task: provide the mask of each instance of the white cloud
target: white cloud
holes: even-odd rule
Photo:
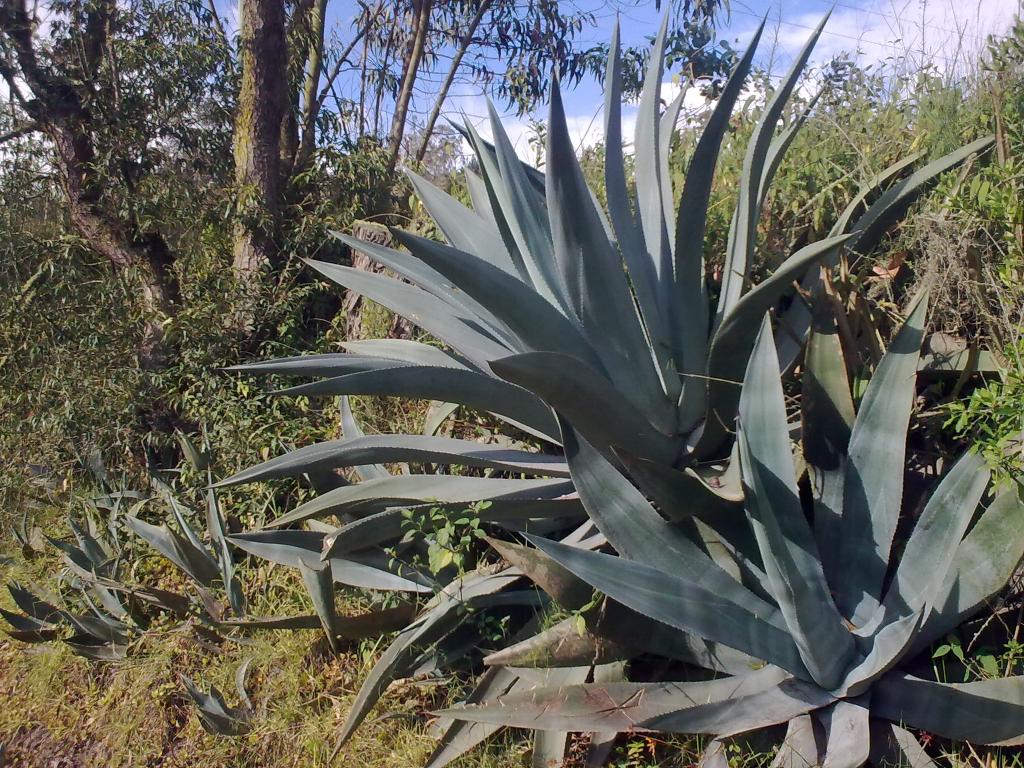
[[[840,53],[857,53],[862,64],[891,62],[898,67],[916,70],[929,63],[943,73],[970,72],[976,65],[989,35],[1002,35],[1009,29],[1022,5],[1014,0],[863,0],[859,8],[839,4],[834,10],[812,56],[812,63],[824,63]],[[781,75],[804,44],[821,18],[821,12],[783,13],[780,24],[777,16],[771,19],[761,46],[768,51],[774,38],[775,47],[770,56],[774,74]]]
[[[1024,0],[861,0],[860,8],[851,7],[857,0],[845,0],[845,4],[836,6],[812,56],[811,64],[823,64],[841,53],[856,54],[863,65],[887,62],[912,71],[928,63],[944,73],[969,71],[977,65],[989,35],[1000,35],[1008,31]],[[787,14],[783,9],[781,23],[777,14],[769,20],[758,59],[775,76],[784,74],[821,19],[822,11]],[[570,135],[577,148],[592,146],[604,140],[603,104],[590,114],[571,114],[566,117]],[[464,113],[485,138],[492,138],[484,97],[478,91],[468,90],[449,96],[449,114]],[[520,158],[533,164],[537,152],[530,143],[530,117],[546,122],[545,109],[528,116],[502,115],[502,123]],[[681,122],[697,120],[715,105],[706,99],[697,87],[689,86],[684,96]],[[628,151],[635,133],[637,105],[625,104],[622,111],[622,135]],[[677,96],[681,87],[678,82],[667,81],[662,84],[662,100],[667,103]],[[732,34],[741,49],[753,34],[753,26]],[[813,77],[803,83],[801,92],[806,98],[817,89]],[[749,97],[761,95],[757,89],[748,89],[737,103],[748,103]]]

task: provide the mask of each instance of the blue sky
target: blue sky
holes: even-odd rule
[[[831,18],[811,60],[820,64],[843,52],[856,54],[862,64],[888,64],[916,69],[926,61],[945,73],[973,66],[988,34],[1005,34],[1021,6],[1021,0],[836,0],[730,0],[731,13],[720,26],[719,35],[742,52],[761,18],[767,14],[768,23],[757,61],[775,75],[783,73],[818,21],[833,7]],[[582,37],[593,42],[608,40],[618,12],[624,44],[639,44],[655,32],[661,15],[653,3],[622,0],[574,0],[574,5],[595,14],[599,23]],[[601,88],[589,78],[564,95],[570,130],[579,145],[600,141]],[[481,85],[463,81],[454,87],[445,113],[453,116],[464,113],[487,135],[490,131],[483,119],[486,109]],[[328,7],[328,33],[343,45],[350,36],[357,5],[351,0],[331,0]],[[532,154],[527,139],[529,117],[506,114],[503,123],[521,155],[528,157]],[[433,82],[428,75],[420,84],[422,95],[414,104],[414,109],[425,113],[432,104],[432,84],[443,76],[439,73]],[[695,89],[687,94],[684,108],[695,111],[706,107]],[[220,0],[230,26],[236,19],[237,0]],[[624,111],[624,134],[630,135],[633,109],[627,106]],[[669,96],[676,94],[670,82],[665,82]],[[544,117],[543,109],[531,117]]]

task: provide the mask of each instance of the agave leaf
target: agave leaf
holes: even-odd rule
[[[559,605],[567,610],[575,611],[589,603],[594,594],[592,588],[572,573],[547,556],[541,551],[510,542],[487,538],[488,543],[510,564],[524,573]]]
[[[316,613],[292,616],[277,616],[255,617],[235,618],[220,620],[217,625],[229,628],[250,629],[286,629],[290,630],[303,629],[317,629],[322,627],[321,619]]]
[[[508,353],[508,347],[498,340],[480,324],[480,320],[463,309],[457,308],[421,289],[383,275],[324,262],[310,261],[306,262],[327,278],[380,304],[402,316],[414,318],[418,326],[450,346],[478,367],[483,367],[489,359],[495,359]]]
[[[895,619],[871,634],[866,656],[848,671],[842,684],[835,689],[840,695],[854,697],[866,693],[874,682],[891,669],[907,654],[922,624],[924,612],[920,610]]]
[[[185,510],[173,494],[169,486],[163,486],[166,490],[164,494],[179,529],[191,547],[207,558],[216,566],[216,561],[207,549],[200,535],[189,522],[185,514]]]
[[[522,237],[515,220],[505,214],[512,208],[508,188],[502,179],[496,153],[493,146],[481,138],[472,124],[467,119],[463,126],[453,124],[464,136],[472,147],[480,165],[481,176],[488,199],[488,205],[507,251],[524,283],[534,285],[532,277],[520,249]],[[552,301],[553,296],[538,289],[547,300]]]
[[[610,600],[606,600],[601,604],[584,612],[582,616],[587,631],[613,644],[680,660],[700,667],[730,674],[745,674],[760,664],[756,659],[732,649],[680,631]],[[541,550],[489,539],[492,546],[507,560],[525,573],[533,583],[539,586],[559,605],[567,610],[576,611],[588,604],[593,599],[593,589],[585,582],[553,560]]]
[[[417,613],[413,603],[401,603],[395,607],[371,611],[367,613],[353,616],[335,615],[334,620],[336,636],[348,640],[359,640],[399,630],[407,626]],[[316,629],[322,626],[319,616],[315,614],[284,617],[251,617],[236,619],[230,619],[219,622],[220,626],[248,629]]]
[[[240,583],[234,574],[234,564],[232,554],[226,538],[225,524],[215,492],[212,488],[207,488],[207,524],[211,539],[211,543],[215,550],[221,573],[221,578],[228,596],[232,611],[235,615],[240,616],[245,615],[246,605],[245,597]]]
[[[399,276],[448,305],[458,312],[473,320],[487,334],[505,344],[515,346],[514,338],[489,308],[478,302],[470,295],[462,291],[450,280],[414,254],[390,248],[380,244],[362,240],[336,231],[331,231],[331,235],[349,246],[352,250],[361,252],[379,264],[393,271]],[[392,229],[393,236],[398,232]]]
[[[757,227],[760,211],[760,193],[761,183],[773,135],[787,103],[818,39],[830,15],[828,11],[795,59],[791,69],[769,100],[749,142],[741,176],[735,228],[729,243],[723,273],[722,287],[716,314],[716,325],[720,328],[739,301],[747,284],[752,256],[756,245]]]
[[[24,615],[1,609],[0,613],[4,618],[14,629],[27,632],[48,629],[55,629],[53,622],[44,622],[28,615]]]
[[[619,733],[615,731],[602,731],[591,733],[583,768],[600,768],[606,764],[614,748]],[[592,674],[592,682],[596,684],[619,682],[625,682],[625,661],[605,664],[595,665]]]
[[[0,615],[10,624],[11,629],[4,628],[5,633],[14,639],[23,642],[33,643],[50,641],[56,639],[61,633],[61,629],[53,624],[41,621],[31,616],[23,615],[0,609]]]
[[[588,443],[576,435],[568,424],[563,424],[563,442],[576,487],[591,519],[622,556],[687,580],[697,587],[713,592],[741,608],[780,628],[784,626],[776,608],[750,592],[727,573],[696,545],[680,524],[667,522],[660,516],[639,491]]]
[[[847,232],[854,215],[864,207],[868,198],[878,193],[887,184],[900,176],[924,156],[924,151],[919,151],[902,158],[882,171],[861,187],[844,209],[830,231],[830,234],[835,235]]]
[[[205,549],[199,549],[188,539],[173,532],[165,525],[155,526],[134,517],[125,517],[125,523],[130,529],[202,586],[208,586],[221,577],[218,565]]]
[[[855,651],[853,640],[834,604],[822,569],[813,534],[804,516],[795,479],[796,474],[789,442],[783,390],[769,321],[765,315],[748,365],[739,407],[741,428],[738,437],[742,476],[746,487],[747,512],[760,549],[770,587],[808,671],[822,688],[830,690],[839,683]]]
[[[417,195],[450,244],[461,251],[485,255],[498,268],[519,280],[518,270],[504,248],[495,246],[500,242],[500,234],[495,225],[462,204],[427,180],[410,170],[405,170]]]
[[[890,551],[901,506],[908,425],[914,401],[916,373],[928,301],[925,292],[912,302],[907,319],[880,362],[866,390],[851,434],[844,486],[844,505],[841,523],[840,562],[858,565],[844,569],[837,575],[836,600],[841,612],[857,626],[865,624],[880,605],[884,577],[888,569]]]
[[[495,144],[476,135],[475,139],[472,123],[466,122],[461,126],[455,122],[450,124],[459,132],[475,147],[479,147],[479,151],[475,150],[478,155],[483,154],[489,157],[496,163],[497,159],[497,150]],[[545,188],[545,174],[527,162],[520,160],[519,164],[520,168],[525,175],[528,183],[528,188],[532,188],[535,194],[541,197]]]
[[[453,464],[502,470],[525,474],[548,474],[566,477],[568,473],[562,459],[557,456],[509,449],[499,446],[452,438],[417,435],[392,435],[388,434],[320,442],[287,453],[240,472],[215,484],[216,488],[293,476],[314,470],[322,470],[371,463],[412,461],[424,463]],[[390,475],[384,481],[393,479]]]
[[[104,610],[118,620],[123,621],[129,617],[128,611],[125,608],[114,592],[97,583],[91,583],[88,588],[88,592],[95,596]]]
[[[64,613],[54,605],[39,597],[29,590],[22,586],[17,582],[10,582],[8,586],[8,590],[17,606],[28,615],[37,620],[46,623],[58,622]]]
[[[242,703],[242,706],[251,711],[252,709],[252,703],[246,691],[245,685],[249,669],[254,657],[246,657],[236,670],[235,679],[236,690]]]
[[[464,361],[438,347],[421,342],[405,339],[368,339],[341,342],[341,346],[351,355],[398,361],[409,364],[461,368],[469,367]]]
[[[432,591],[430,585],[416,573],[402,569],[402,576],[389,566],[388,557],[383,551],[353,553],[344,558],[330,558],[331,572],[334,582],[369,589],[418,592],[423,593]],[[302,558],[312,561],[319,560],[325,534],[317,532],[293,530],[272,530],[238,534],[228,537],[229,541],[244,551],[273,562],[297,568]]]
[[[225,368],[226,372],[241,373],[249,375],[272,375],[334,377],[348,373],[399,367],[408,364],[403,361],[377,357],[363,356],[347,353],[330,353],[324,354],[295,356],[233,366]]]
[[[814,325],[808,341],[805,357],[805,370],[802,380],[802,446],[814,500],[814,532],[823,568],[829,585],[837,584],[835,569],[839,567],[840,521],[842,513],[845,466],[850,434],[855,416],[845,359],[833,316],[826,300],[819,300],[815,307]]]
[[[125,658],[127,654],[127,646],[115,643],[82,642],[81,640],[91,640],[91,636],[86,638],[80,638],[64,639],[64,643],[74,654],[96,661],[117,661]]]
[[[649,258],[652,264],[656,282],[660,283],[668,279],[666,266],[671,258],[667,221],[663,204],[659,157],[660,153],[659,117],[661,82],[664,69],[664,55],[669,15],[666,8],[654,43],[639,102],[634,143],[635,175],[637,209]]]
[[[246,707],[231,708],[226,704],[221,693],[213,686],[209,694],[202,692],[186,675],[181,675],[181,680],[190,696],[196,704],[201,724],[206,731],[214,735],[231,736],[238,736],[246,734],[251,730],[250,713]]]
[[[887,617],[919,612],[932,607],[946,579],[946,575],[988,484],[990,474],[981,455],[968,453],[955,463],[933,492],[920,516],[906,545],[895,575],[888,589],[881,611]]]
[[[487,375],[468,370],[441,367],[409,365],[390,369],[349,374],[279,390],[275,394],[283,396],[380,395],[422,399],[445,399],[471,408],[498,413],[522,425],[528,431],[549,441],[556,434],[549,411],[532,393]]]
[[[753,330],[768,311],[772,309],[780,297],[790,289],[792,282],[812,264],[837,250],[847,240],[845,236],[818,241],[802,248],[787,259],[767,278],[736,302],[715,333],[710,347],[707,370],[708,380],[708,414],[703,431],[694,451],[698,458],[711,458],[730,437],[739,397],[738,383],[741,379],[751,352],[755,335]]]
[[[956,167],[972,156],[986,151],[994,145],[994,136],[985,136],[926,165],[888,189],[855,223],[851,230],[855,237],[848,245],[851,252],[865,254],[876,245],[888,227],[902,215],[910,204],[936,181],[941,174]]]
[[[330,562],[301,556],[298,561],[298,567],[306,587],[312,599],[314,607],[324,629],[330,648],[335,654],[339,653],[337,618],[335,607],[334,585]]]
[[[504,129],[492,103],[488,99],[488,110],[496,157],[502,182],[506,190],[507,206],[502,211],[516,241],[531,283],[544,296],[557,306],[566,308],[564,287],[560,282],[550,256],[552,248],[550,231],[543,200],[537,189],[533,187]]]
[[[696,733],[709,733],[721,736],[731,736],[787,722],[793,718],[816,710],[831,703],[834,699],[831,695],[814,685],[795,678],[789,678],[776,686],[763,691],[739,698],[735,701],[718,705],[706,705],[665,715],[649,721],[643,725],[658,731]]]
[[[776,755],[771,764],[771,768],[808,768],[820,765],[820,758],[821,748],[815,726],[815,719],[811,715],[805,714],[795,717],[789,721],[784,739]]]
[[[703,417],[707,384],[702,378],[707,359],[709,328],[709,302],[705,280],[703,250],[708,206],[714,173],[721,144],[729,125],[731,114],[745,82],[764,27],[762,21],[723,89],[718,101],[698,141],[688,167],[682,191],[676,222],[673,286],[674,294],[666,305],[671,315],[674,338],[674,348],[677,370],[686,377],[682,383],[684,395],[680,398],[679,428],[687,432]]]
[[[563,768],[569,733],[539,729],[534,731],[531,761],[533,768]],[[549,669],[544,671],[541,686],[563,686],[584,683],[589,675],[590,665],[581,667],[568,667]]]
[[[69,515],[68,520],[69,526],[78,543],[80,549],[85,555],[95,570],[101,570],[110,559],[110,555],[97,539],[87,532]]]
[[[489,308],[519,342],[518,351],[555,351],[576,356],[589,361],[597,361],[593,349],[576,325],[538,293],[519,279],[498,270],[476,255],[463,252],[401,230],[394,230],[395,237],[417,257],[446,276],[463,291],[481,304]]]
[[[619,40],[619,25],[617,20],[613,29],[605,80],[604,122],[605,126],[605,162],[604,175],[608,210],[615,235],[629,274],[645,324],[657,347],[658,341],[665,338],[664,330],[659,331],[662,315],[659,307],[654,266],[647,254],[642,232],[633,213],[632,196],[627,188],[624,162],[621,118],[622,98],[622,67]]]
[[[491,206],[486,185],[483,179],[467,167],[463,171],[474,212],[497,229],[497,224]],[[518,267],[515,272],[518,274]]]
[[[339,737],[339,747],[347,740],[369,712],[389,684],[403,676],[422,648],[440,639],[466,617],[465,610],[483,607],[503,599],[512,602],[523,599],[519,593],[497,594],[518,580],[521,574],[514,568],[495,574],[484,574],[472,572],[450,584],[426,605],[419,618],[399,634],[376,663],[365,679],[353,703]]]
[[[76,632],[80,638],[92,640],[97,643],[123,646],[127,644],[129,640],[127,626],[120,622],[113,621],[96,615],[80,614],[72,614],[65,611],[64,618]]]
[[[658,505],[662,514],[672,521],[696,520],[713,530],[735,565],[743,575],[744,585],[762,585],[767,583],[757,543],[743,509],[741,487],[735,496],[730,489],[713,487],[696,472],[688,468],[682,471],[619,453],[618,457],[624,464],[643,492]],[[738,468],[738,457],[734,462]]]
[[[743,494],[741,484],[737,481],[735,490],[729,485],[711,485],[706,477],[689,467],[682,470],[635,457],[619,450],[616,456],[642,488],[654,498],[668,519],[679,521],[696,517],[709,522],[719,515],[743,515]]]
[[[877,716],[956,741],[966,741],[974,744],[1011,745],[1024,744],[1024,677],[1011,677],[959,684],[949,684],[924,680],[909,675],[893,673],[884,677],[874,686],[872,696],[872,713]]]
[[[849,222],[867,198],[920,158],[919,152],[892,165],[867,184],[844,210],[831,231],[833,236],[850,230],[854,236],[847,245],[849,251],[865,254],[875,247],[885,232],[905,211],[908,206],[922,194],[932,187],[942,174],[956,167],[977,153],[984,151],[993,144],[993,137],[989,136],[972,143],[934,161],[891,187],[859,217],[851,229]],[[779,351],[785,370],[789,369],[799,356],[804,339],[811,322],[811,314],[802,302],[794,302],[785,313],[782,322],[789,330],[780,340]],[[821,292],[821,276],[812,270],[803,280],[802,289],[816,296]],[[834,260],[826,261],[826,266],[834,266]]]
[[[547,199],[555,261],[562,274],[572,315],[578,318],[588,338],[602,340],[594,348],[611,381],[651,422],[668,432],[675,426],[674,408],[666,396],[654,365],[655,354],[648,345],[633,300],[621,259],[606,234],[579,165],[566,124],[559,87],[556,82],[552,88],[547,144]],[[590,362],[577,353],[575,357]]]
[[[187,435],[179,429],[174,429],[174,436],[177,440],[183,454],[188,463],[194,469],[201,472],[210,466],[210,457],[204,452],[199,449],[193,441],[191,441]]]
[[[344,395],[339,398],[339,408],[343,437],[348,440],[352,440],[365,437],[365,433],[353,414],[348,395]],[[381,464],[374,463],[359,465],[354,465],[353,470],[360,479],[369,480],[390,477],[391,473]]]
[[[894,723],[873,720],[871,724],[871,734],[870,757],[873,764],[880,766],[906,766],[906,768],[937,768],[937,764],[929,757],[915,736]]]
[[[713,739],[705,749],[696,768],[730,768],[727,753],[726,743],[717,739]]]
[[[826,723],[827,739],[822,768],[860,768],[868,760],[871,740],[869,727],[870,701],[868,695],[840,700],[824,711],[823,719]]]
[[[422,434],[429,436],[435,436],[440,429],[445,420],[454,414],[460,408],[459,404],[439,401],[435,400],[431,404],[424,421]]]
[[[42,643],[51,642],[59,638],[60,634],[60,629],[21,630],[4,628],[3,631],[11,638],[20,642],[29,643]]]
[[[272,521],[268,527],[281,527],[298,521],[328,514],[340,515],[356,511],[364,515],[384,511],[393,507],[420,505],[426,503],[455,504],[489,500],[527,500],[554,499],[573,492],[571,481],[556,479],[519,479],[481,478],[453,475],[417,475],[393,476],[336,489],[323,494],[297,507],[285,515]]]
[[[957,549],[942,586],[935,598],[933,612],[928,616],[915,641],[913,652],[919,652],[954,628],[963,620],[984,606],[1010,581],[1024,555],[1024,527],[1020,524],[1024,511],[1020,487],[1014,486],[998,495],[988,507]]]
[[[583,665],[606,664],[639,655],[640,649],[623,645],[615,641],[595,635],[585,628],[581,632],[575,616],[560,621],[542,632],[490,654],[483,659],[487,666],[503,666],[541,668],[556,667],[575,667]]]
[[[493,702],[444,710],[440,714],[478,722],[491,722],[509,726],[561,731],[658,731],[730,735],[781,722],[830,703],[834,699],[814,686],[788,678],[776,668],[769,667],[746,676],[693,683],[611,683],[543,688],[504,696]]]
[[[535,352],[493,360],[490,365],[498,376],[534,392],[566,418],[575,428],[598,444],[618,446],[639,457],[670,464],[674,462],[680,450],[679,440],[660,432],[649,423],[642,413],[623,398],[604,376],[582,361],[563,355],[545,352]]]
[[[807,120],[820,98],[825,93],[825,87],[818,90],[789,122],[778,135],[773,138],[768,150],[762,172],[758,193],[758,211],[762,208],[765,197],[786,152],[799,131]]]
[[[129,618],[128,614],[124,607],[113,595],[102,588],[95,585],[78,585],[79,595],[96,618],[106,626],[127,638],[130,628],[124,620]],[[113,610],[107,607],[108,601],[113,606]],[[106,592],[106,597],[101,597],[102,592]]]
[[[450,723],[440,738],[437,746],[428,759],[425,768],[442,768],[480,743],[499,730],[501,726],[485,723],[477,723],[455,720]],[[474,704],[496,698],[510,692],[519,682],[520,678],[514,671],[501,667],[493,667],[484,672],[472,693],[466,698],[466,703]]]
[[[662,269],[662,279],[660,283],[666,297],[666,302],[672,299],[671,276],[674,265],[672,257],[675,252],[675,228],[670,226],[674,213],[674,198],[669,163],[672,143],[684,98],[690,84],[684,80],[679,83],[679,91],[675,98],[667,105],[658,123],[658,155],[659,177],[661,188],[662,206],[668,249]]]
[[[407,529],[407,522],[411,516],[422,515],[432,509],[442,509],[457,517],[471,515],[465,508],[465,504],[448,504],[432,503],[411,508],[392,508],[368,516],[342,526],[326,537],[324,557],[340,555],[401,538]],[[584,510],[578,499],[515,499],[491,501],[489,506],[474,513],[480,522],[497,523],[525,523],[539,518],[550,519],[583,516]]]
[[[123,593],[183,618],[190,610],[190,601],[185,595],[160,588],[128,585],[100,576],[92,575],[89,580],[91,583],[100,585],[108,590]]]
[[[98,571],[94,570],[96,566],[92,563],[82,550],[70,542],[60,540],[47,536],[47,541],[62,551],[62,559],[69,571],[80,578],[90,578],[97,574],[107,575],[111,571],[110,563],[105,564]]]
[[[691,632],[709,641],[720,643],[776,665],[802,677],[808,676],[797,648],[787,631],[733,601],[729,596],[717,594],[707,587],[637,562],[596,552],[587,552],[546,540],[527,536],[531,541],[557,562],[612,599],[646,616],[686,632]]]

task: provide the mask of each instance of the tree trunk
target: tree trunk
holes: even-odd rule
[[[430,139],[444,103],[463,59],[484,16],[494,0],[481,0],[476,12],[460,42],[460,46],[453,57],[452,64],[439,92],[424,129],[423,137],[416,155],[416,161],[421,163],[427,152]]]
[[[18,74],[6,63],[0,64],[0,71],[12,93],[32,120],[50,139],[55,151],[56,166],[73,228],[93,250],[108,260],[116,270],[135,274],[139,282],[139,296],[144,316],[144,331],[137,349],[139,366],[147,371],[165,367],[171,356],[164,334],[165,321],[175,314],[181,303],[180,289],[174,267],[174,257],[164,238],[157,231],[141,228],[134,218],[119,219],[105,208],[102,198],[102,185],[95,175],[96,158],[89,112],[74,84],[58,72],[47,69],[38,60],[32,38],[32,23],[24,0],[15,0],[0,6],[0,30],[10,44],[19,70]],[[94,73],[105,49],[110,20],[115,10],[113,1],[92,6],[86,21],[85,64]],[[19,79],[32,91],[32,99],[22,97]]]
[[[145,317],[142,337],[137,348],[138,363],[145,370],[156,370],[166,366],[172,356],[165,342],[164,325],[166,320],[176,314],[181,302],[179,283],[174,270],[174,258],[162,237],[154,232],[126,231],[97,205],[85,181],[88,177],[87,165],[83,160],[92,156],[91,149],[81,138],[82,134],[63,126],[50,126],[47,132],[53,142],[59,161],[58,165],[61,185],[68,203],[70,223],[92,249],[105,258],[118,270],[135,272],[139,282],[141,303]]]
[[[389,139],[389,170],[393,171],[396,166],[408,116],[408,112],[419,67],[425,51],[430,22],[432,0],[412,0],[415,18],[412,38],[405,57],[402,83],[397,97]]]
[[[264,267],[277,261],[275,247],[281,192],[280,154],[282,133],[287,105],[287,51],[283,0],[240,0],[240,54],[242,77],[234,134],[234,153],[239,219],[235,229],[233,263],[239,278],[254,287],[257,273]]]
[[[363,325],[366,302],[360,293],[348,290],[344,295],[340,310],[344,318],[344,339],[351,340],[366,338]],[[353,226],[353,236],[361,241],[389,247],[395,246],[392,237],[388,229],[382,225],[366,221],[357,221]],[[384,309],[388,316],[387,328],[382,333],[387,338],[412,339],[415,328],[409,320]],[[353,268],[373,273],[385,273],[386,270],[363,251],[353,249],[351,256],[351,264]],[[381,334],[381,329],[374,329],[374,334]]]
[[[297,169],[304,169],[312,156],[315,147],[316,129],[316,121],[319,111],[318,87],[323,66],[323,55],[325,28],[325,16],[327,0],[313,0],[309,15],[308,33],[309,41],[306,57],[306,65],[303,89],[302,120],[300,144],[295,164]]]

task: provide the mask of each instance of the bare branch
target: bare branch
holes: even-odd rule
[[[0,135],[0,144],[3,144],[25,135],[36,132],[41,131],[42,127],[37,122],[33,122],[28,124],[17,127]]]

